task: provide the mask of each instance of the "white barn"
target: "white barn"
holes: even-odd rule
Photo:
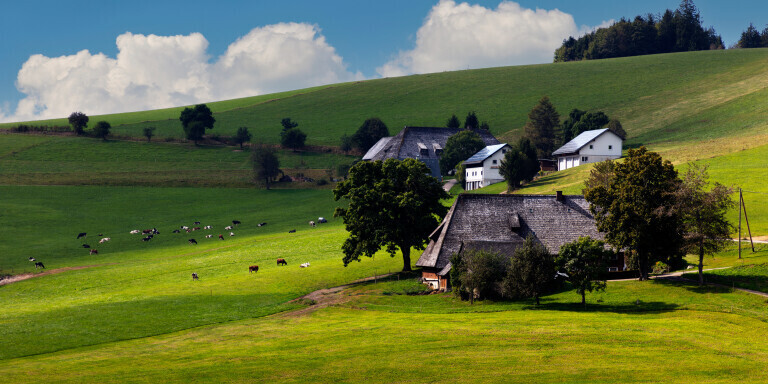
[[[584,164],[597,162],[612,159],[617,159],[621,157],[623,140],[608,128],[585,131],[552,153],[556,160],[558,170],[563,170],[575,167]]]
[[[512,148],[507,144],[499,144],[485,147],[464,162],[465,168],[465,190],[472,190],[480,188],[496,183],[504,181],[499,171],[499,166],[506,152]]]

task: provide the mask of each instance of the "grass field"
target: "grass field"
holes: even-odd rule
[[[139,136],[143,126],[156,125],[158,137],[152,142],[1,133],[0,139],[0,217],[7,228],[0,232],[0,275],[36,272],[28,259],[31,255],[51,269],[79,268],[0,286],[0,377],[2,382],[417,382],[654,382],[767,383],[768,346],[763,342],[768,326],[766,299],[719,287],[700,288],[680,282],[610,282],[607,292],[588,294],[586,309],[573,289],[547,295],[537,309],[529,302],[461,302],[449,295],[406,295],[423,289],[417,280],[402,278],[360,285],[338,294],[334,305],[311,311],[295,299],[312,291],[399,270],[402,262],[383,253],[343,268],[340,247],[347,234],[332,213],[337,204],[327,188],[260,190],[252,187],[248,150],[163,141],[164,137],[180,138],[179,108],[90,118],[110,121],[120,135]],[[451,115],[474,110],[504,141],[516,138],[529,110],[543,94],[549,95],[563,116],[572,108],[599,109],[621,120],[630,135],[628,146],[647,144],[684,171],[687,160],[707,163],[713,180],[743,188],[753,235],[768,235],[768,190],[761,177],[768,166],[768,127],[765,100],[768,81],[768,49],[705,52],[454,72],[357,82],[209,104],[217,117],[216,134],[229,135],[244,124],[260,141],[277,142],[280,118],[291,116],[309,136],[309,144],[336,145],[341,133],[352,133],[368,116],[381,116],[393,134],[404,125],[441,125]],[[736,266],[708,273],[707,279],[764,289],[768,249],[760,244],[755,254],[746,250],[738,261],[735,246],[704,260],[707,268]],[[337,154],[281,151],[281,167],[317,177],[356,158]],[[581,193],[589,165],[545,176],[515,193]],[[197,221],[215,230],[176,234],[170,231]],[[205,234],[218,235],[234,219],[244,223],[223,240],[203,238]],[[128,231],[155,227],[162,232],[148,243]],[[321,215],[330,221],[313,229],[306,224]],[[503,183],[476,192],[501,193]],[[84,242],[100,250],[98,255],[89,255]],[[279,257],[289,260],[287,268],[274,265]],[[246,271],[253,263],[261,267],[255,275]],[[74,239],[78,232],[88,232],[87,240]],[[98,245],[99,233],[113,240]],[[191,272],[200,274],[200,281],[191,282]],[[310,261],[308,270],[297,266]]]

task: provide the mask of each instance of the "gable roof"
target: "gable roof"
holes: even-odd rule
[[[450,209],[444,220],[430,236],[430,242],[415,265],[422,267],[444,269],[450,260],[451,255],[469,249],[482,249],[512,255],[517,247],[521,246],[530,233],[553,254],[557,253],[562,245],[584,236],[590,236],[597,239],[604,239],[604,235],[598,231],[593,217],[589,211],[589,205],[581,195],[564,196],[563,202],[557,201],[554,195],[499,195],[461,194]]]
[[[407,126],[396,135],[391,137],[381,139],[364,155],[363,159],[372,161],[392,158],[401,160],[407,158],[434,159],[438,159],[437,150],[443,150],[449,137],[463,130],[458,128],[424,127],[411,127]],[[476,129],[472,131],[477,133],[486,145],[493,145],[500,143],[488,130]],[[421,146],[426,147],[427,154],[423,156],[420,150]]]
[[[487,146],[476,153],[464,162],[465,166],[470,165],[482,164],[486,159],[494,154],[509,144],[505,143],[500,144]]]
[[[578,151],[590,142],[611,129],[607,128],[602,128],[604,129],[592,130],[583,132],[573,139],[552,153],[553,156],[556,155],[577,153]]]

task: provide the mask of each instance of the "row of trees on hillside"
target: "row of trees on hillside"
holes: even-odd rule
[[[761,48],[768,47],[768,26],[760,32],[751,22],[749,26],[746,31],[743,31],[737,44],[737,48]]]
[[[705,29],[702,25],[699,11],[691,0],[682,0],[679,7],[674,11],[667,9],[660,17],[649,14],[645,16],[638,15],[631,21],[623,18],[609,27],[598,29],[579,38],[569,37],[554,53],[554,62],[598,59],[663,53],[717,49],[724,49],[722,39],[711,26]]]
[[[484,122],[481,123],[478,118],[475,111],[471,111],[466,115],[464,123],[464,129],[479,129],[490,130],[490,127],[488,123]],[[448,128],[457,129],[461,127],[461,123],[455,114],[448,119],[446,126]]]

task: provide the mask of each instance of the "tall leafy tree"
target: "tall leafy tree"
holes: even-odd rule
[[[93,131],[96,136],[101,138],[106,141],[106,137],[110,134],[111,126],[109,122],[105,121],[100,121],[94,126]]]
[[[554,150],[556,141],[555,133],[560,124],[559,115],[547,96],[544,96],[533,108],[529,113],[529,121],[524,125],[525,136],[528,137],[537,149],[537,156],[540,158],[548,158]]]
[[[280,174],[279,163],[275,149],[262,144],[259,144],[254,146],[254,147],[251,157],[254,175],[254,180],[258,183],[262,183],[269,191],[271,181],[275,179]]]
[[[614,253],[606,249],[603,241],[593,239],[589,237],[582,237],[577,240],[562,246],[556,260],[557,265],[568,275],[568,279],[581,297],[582,304],[586,305],[585,292],[600,291],[605,290],[606,286],[605,280],[599,280],[600,276],[606,271],[607,266],[607,262]]]
[[[443,175],[447,175],[449,171],[453,170],[459,162],[464,161],[485,147],[485,144],[478,134],[470,130],[463,130],[451,136],[447,139],[445,147],[439,161],[441,172]]]
[[[298,127],[298,123],[294,121],[289,117],[281,119],[282,131],[284,132],[294,128]]]
[[[546,248],[535,240],[532,235],[529,235],[522,246],[517,249],[510,260],[506,275],[502,282],[502,288],[506,296],[531,298],[535,300],[536,305],[540,305],[540,297],[551,287],[556,271],[555,259],[546,249]]]
[[[211,129],[214,127],[215,119],[212,115],[212,111],[204,104],[197,104],[193,108],[187,107],[182,111],[179,118],[187,138],[187,139],[195,141],[195,146],[203,138],[206,129]]]
[[[366,152],[377,142],[382,138],[390,135],[387,127],[383,121],[377,117],[373,117],[365,120],[352,137],[354,145],[362,152]]]
[[[584,191],[584,196],[590,203],[590,209],[595,217],[598,229],[606,234],[606,240],[617,249],[626,249],[631,250],[640,272],[640,280],[647,280],[651,263],[657,261],[663,261],[669,264],[675,264],[681,256],[682,240],[681,219],[679,214],[665,214],[670,211],[674,200],[670,198],[678,184],[677,172],[668,160],[663,160],[657,153],[648,151],[644,146],[636,149],[630,149],[624,162],[616,162],[612,167],[599,167],[603,171],[610,171],[611,175],[597,174],[594,169],[586,183],[588,187]]]
[[[72,127],[74,132],[78,135],[83,134],[84,130],[87,126],[89,119],[87,115],[81,112],[74,112],[70,114],[68,119],[69,123]]]
[[[474,111],[468,113],[465,119],[464,128],[467,129],[476,129],[480,127],[479,121]]]
[[[348,153],[353,147],[353,141],[352,136],[346,134],[346,133],[341,136],[340,141],[340,149],[346,153]]]
[[[281,139],[281,143],[284,147],[291,148],[295,152],[299,148],[304,148],[307,135],[298,128],[292,128],[283,132]]]
[[[460,128],[460,124],[461,124],[459,120],[455,114],[453,114],[449,119],[446,124],[446,127],[449,128],[455,129]]]
[[[337,185],[333,192],[336,200],[345,199],[349,202],[347,207],[338,207],[333,216],[342,218],[349,236],[342,245],[344,266],[355,260],[359,261],[361,256],[372,257],[384,246],[393,258],[399,248],[403,258],[403,271],[411,271],[410,248],[423,250],[430,234],[448,210],[440,201],[449,198],[438,180],[429,175],[429,168],[423,163],[414,159],[397,160],[388,158],[386,161],[360,162],[351,168],[347,179]]]
[[[731,196],[734,190],[716,182],[711,188],[708,179],[707,166],[700,166],[695,163],[689,163],[687,171],[675,194],[676,200],[674,211],[682,217],[683,229],[685,237],[685,247],[687,251],[698,255],[698,263],[699,285],[704,285],[703,268],[703,262],[704,256],[719,251],[728,244],[733,227],[725,217],[728,210],[736,206]]]
[[[236,133],[235,138],[235,142],[239,144],[241,149],[243,148],[243,144],[250,141],[252,136],[247,127],[239,127]]]
[[[147,139],[149,143],[150,142],[152,137],[155,135],[154,133],[156,129],[155,127],[147,127],[143,128],[143,137],[144,135]]]
[[[531,142],[528,138],[521,138],[516,145],[511,148],[504,156],[500,163],[499,168],[500,173],[507,183],[508,190],[511,191],[519,187],[522,182],[531,181],[540,170],[536,150]]]

